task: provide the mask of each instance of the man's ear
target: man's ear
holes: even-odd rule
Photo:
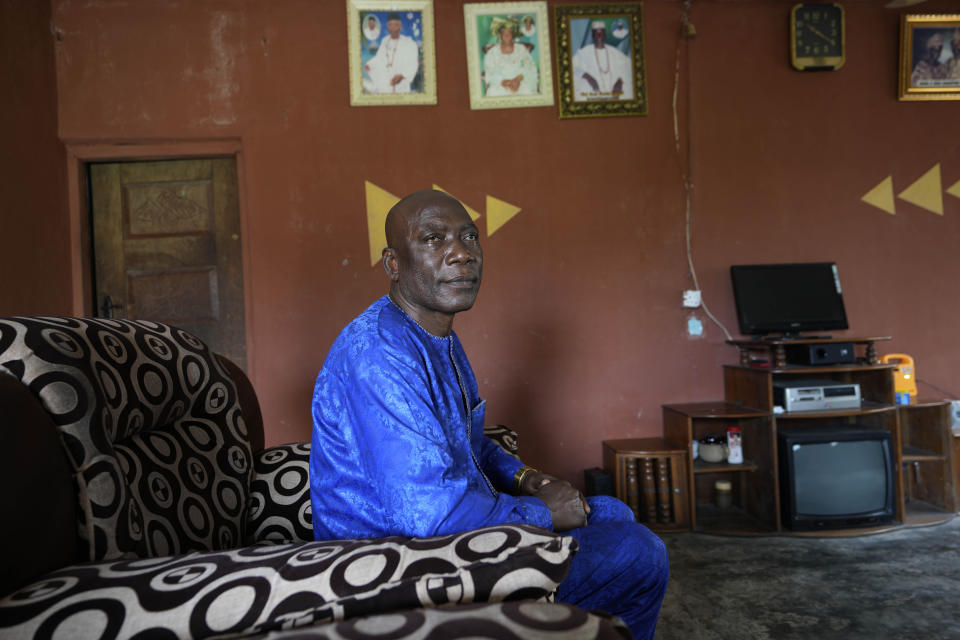
[[[398,281],[399,275],[399,267],[396,252],[393,248],[387,247],[382,251],[382,263],[385,273],[392,282]]]

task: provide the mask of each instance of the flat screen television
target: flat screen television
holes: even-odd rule
[[[731,275],[740,331],[745,335],[762,335],[777,333],[788,336],[797,336],[802,332],[813,332],[848,329],[848,325],[837,266],[832,262],[742,265],[731,265]]]
[[[783,524],[793,530],[823,530],[883,525],[894,519],[895,487],[895,473],[891,437],[888,431],[855,425],[838,424],[829,426],[782,428],[778,430],[778,440],[782,517]]]

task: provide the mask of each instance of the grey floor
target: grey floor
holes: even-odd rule
[[[803,538],[784,536],[748,537],[721,536],[693,533],[661,534],[670,552],[671,577],[655,636],[656,640],[833,639],[933,640],[960,639],[960,517],[945,524],[866,536],[838,538]]]

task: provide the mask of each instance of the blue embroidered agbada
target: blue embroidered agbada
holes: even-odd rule
[[[444,337],[432,336],[384,296],[348,325],[333,344],[316,382],[312,405],[314,423],[310,475],[314,532],[318,539],[371,538],[392,535],[417,536],[443,535],[495,524],[524,523],[551,528],[551,515],[544,502],[534,497],[508,495],[516,471],[522,464],[483,435],[485,404],[479,397],[476,380],[460,341],[454,333]]]
[[[479,397],[476,381],[458,336],[433,337],[384,295],[347,326],[334,342],[317,380],[312,403],[314,425],[310,463],[310,476],[313,525],[316,539],[374,538],[394,535],[423,537],[448,534],[504,523],[526,523],[552,529],[551,511],[539,497],[509,495],[516,471],[522,464],[483,435],[485,404]],[[557,591],[557,600],[588,609],[603,609],[623,618],[637,640],[652,639],[669,572],[664,543],[638,522],[625,504],[610,496],[590,496],[588,525],[564,532],[578,540],[579,549],[571,564],[570,572]]]

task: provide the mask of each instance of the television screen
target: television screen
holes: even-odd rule
[[[827,427],[779,429],[779,446],[783,516],[784,523],[792,529],[826,529],[876,525],[891,522],[894,515],[894,480],[891,438],[889,431],[844,424]]]
[[[848,328],[840,281],[836,264],[831,262],[811,263],[746,265],[731,265],[731,275],[740,331],[745,335],[760,335],[774,333],[793,335],[805,331],[839,330]]]

